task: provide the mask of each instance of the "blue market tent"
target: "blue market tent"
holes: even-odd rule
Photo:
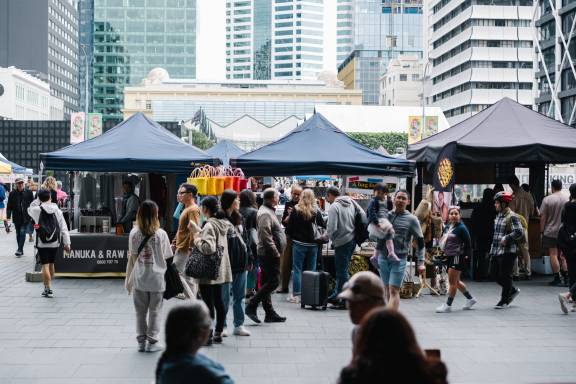
[[[27,168],[13,162],[7,159],[1,154],[0,155],[0,163],[4,163],[10,165],[11,167],[11,173],[14,174],[24,175],[27,174],[33,174],[33,173],[32,169]]]
[[[222,140],[206,151],[207,154],[213,157],[220,159],[224,165],[229,165],[230,159],[236,157],[240,156],[246,152],[237,146],[232,142],[228,140]]]
[[[216,160],[201,150],[183,142],[176,136],[141,113],[137,113],[100,136],[53,152],[41,154],[45,169],[54,170],[108,172],[146,172],[187,174],[194,168],[193,163],[200,163],[213,164]]]
[[[316,113],[298,127],[277,141],[231,160],[232,166],[239,167],[249,176],[283,176],[325,174],[356,175],[384,175],[409,176],[413,174],[415,165],[411,161],[393,158],[372,150],[355,141],[331,123],[322,114]]]

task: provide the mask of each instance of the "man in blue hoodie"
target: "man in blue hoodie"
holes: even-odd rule
[[[334,256],[336,285],[334,291],[328,299],[328,302],[338,309],[345,309],[345,303],[336,296],[342,291],[343,285],[347,282],[349,277],[348,270],[350,260],[356,247],[355,232],[355,219],[357,214],[362,215],[363,222],[366,222],[366,216],[363,210],[353,199],[348,196],[340,196],[340,190],[334,186],[327,189],[327,201],[331,204],[328,213],[327,231],[335,251]]]

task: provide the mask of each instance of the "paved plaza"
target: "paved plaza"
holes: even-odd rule
[[[123,289],[123,279],[58,279],[54,286],[55,298],[47,299],[41,297],[42,283],[26,283],[23,276],[32,266],[32,244],[27,242],[24,258],[13,257],[15,238],[2,232],[0,241],[0,383],[8,384],[41,383],[67,384],[108,383],[152,383],[158,354],[145,354],[136,352],[134,313],[131,299]],[[497,300],[497,286],[493,283],[471,283],[470,288],[479,300],[476,310],[467,312],[457,311],[451,314],[435,314],[433,309],[445,299],[428,296],[418,299],[402,301],[401,308],[416,329],[421,347],[440,349],[449,370],[451,383],[529,383],[576,382],[576,313],[561,315],[556,295],[563,289],[546,287],[547,277],[517,284],[523,290],[512,308],[502,311],[491,309]],[[284,302],[284,295],[276,295],[278,311],[289,318],[285,324],[253,326],[248,322],[252,337],[227,337],[223,345],[206,348],[202,351],[223,364],[236,382],[241,384],[334,383],[342,366],[348,362],[351,354],[350,325],[345,311],[321,311],[301,310],[299,306]],[[164,307],[164,312],[181,301],[171,299]],[[462,296],[457,296],[455,308],[463,303]]]

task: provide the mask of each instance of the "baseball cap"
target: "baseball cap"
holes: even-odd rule
[[[352,301],[362,301],[370,298],[375,299],[383,299],[384,295],[384,287],[380,278],[374,273],[367,271],[362,271],[353,275],[348,282],[344,285],[343,290],[338,296],[337,298]]]
[[[21,183],[25,182],[24,181],[24,179],[22,178],[16,178],[15,181],[16,184]]]

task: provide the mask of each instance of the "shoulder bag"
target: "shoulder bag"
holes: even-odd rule
[[[165,290],[163,294],[163,298],[167,300],[172,298],[184,292],[184,287],[181,279],[176,267],[173,263],[173,257],[166,260],[167,266],[164,276],[166,286]]]
[[[223,247],[219,245],[219,236],[216,231],[216,251],[211,254],[204,254],[196,247],[194,247],[186,263],[185,274],[190,277],[197,279],[216,280],[218,279],[220,267],[224,251]]]

